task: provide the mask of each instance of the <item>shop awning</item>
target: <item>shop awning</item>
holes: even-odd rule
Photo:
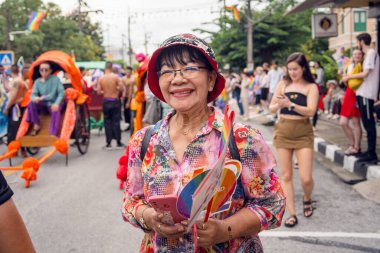
[[[373,5],[379,4],[380,0],[307,0],[302,2],[301,2],[288,11],[284,14],[285,16],[303,11],[308,9],[315,8],[329,7],[342,8],[352,8],[367,7]]]

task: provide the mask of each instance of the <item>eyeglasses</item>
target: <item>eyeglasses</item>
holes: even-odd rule
[[[166,81],[170,81],[174,79],[176,75],[176,72],[180,72],[180,73],[183,78],[190,79],[196,77],[197,74],[203,69],[208,69],[207,67],[199,66],[190,66],[188,67],[187,67],[175,70],[166,70],[158,71],[157,74],[159,78],[160,79]]]
[[[39,71],[42,72],[47,72],[51,69],[45,68],[40,68]]]

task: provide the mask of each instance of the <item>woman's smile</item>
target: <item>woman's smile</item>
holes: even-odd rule
[[[184,98],[188,97],[193,93],[194,89],[188,88],[180,88],[178,89],[174,89],[170,91],[170,93],[173,97],[178,98]]]

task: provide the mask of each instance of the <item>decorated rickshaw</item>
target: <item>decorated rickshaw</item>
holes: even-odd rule
[[[87,152],[90,141],[90,115],[88,105],[88,95],[83,93],[83,89],[82,78],[79,70],[75,65],[71,57],[62,51],[54,51],[49,51],[41,55],[31,66],[29,72],[29,79],[31,84],[40,77],[39,69],[39,65],[44,62],[49,62],[54,74],[62,71],[68,74],[71,82],[69,85],[65,85],[65,101],[62,112],[63,116],[61,122],[61,127],[59,137],[49,135],[49,131],[50,119],[49,115],[41,115],[41,129],[36,136],[29,135],[29,123],[26,121],[28,110],[25,111],[15,140],[8,144],[8,151],[0,157],[0,161],[9,158],[11,167],[1,167],[0,170],[22,170],[21,176],[25,181],[25,186],[29,187],[31,181],[37,180],[37,173],[41,165],[55,153],[58,152],[65,156],[67,166],[68,158],[69,142],[73,145],[77,146],[79,153],[84,154]],[[29,153],[36,154],[41,147],[50,147],[50,150],[44,154],[38,159],[31,157],[26,158],[20,166],[12,167],[11,160],[13,156],[14,158],[21,147],[25,147]]]

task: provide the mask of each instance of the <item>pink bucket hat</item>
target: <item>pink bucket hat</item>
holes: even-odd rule
[[[150,89],[154,95],[162,101],[166,102],[159,87],[159,83],[156,66],[156,61],[161,52],[166,48],[176,45],[184,45],[195,48],[201,52],[206,58],[214,70],[217,74],[216,82],[213,91],[209,92],[207,102],[211,102],[217,98],[225,87],[225,80],[223,76],[219,73],[218,69],[218,65],[215,59],[214,53],[210,46],[203,40],[191,34],[179,34],[171,37],[165,40],[157,50],[153,53],[149,62],[148,69],[148,84]]]

